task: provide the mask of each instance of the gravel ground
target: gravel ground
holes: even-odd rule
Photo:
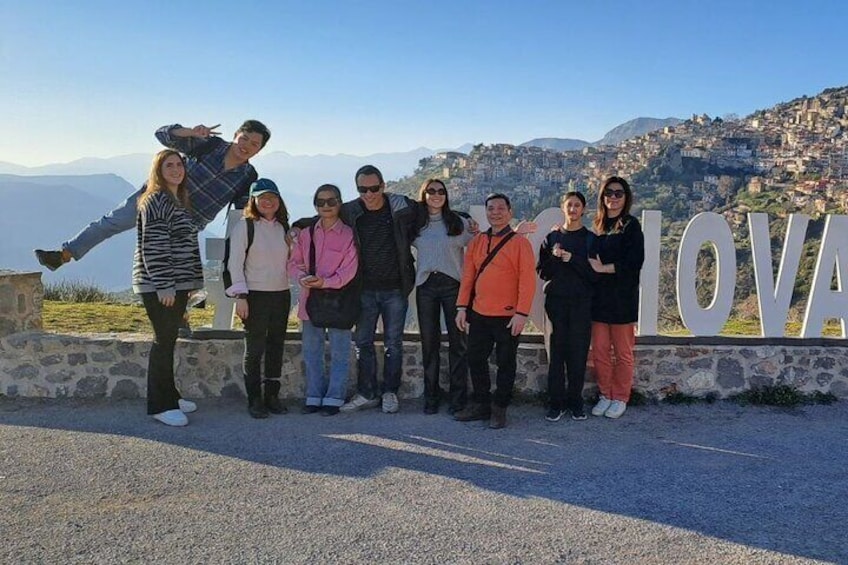
[[[739,406],[732,404],[636,407],[618,421],[590,417],[589,421],[545,423],[539,406],[511,407],[509,428],[492,432],[479,423],[456,423],[445,414],[424,416],[418,403],[402,403],[400,414],[388,415],[375,411],[329,418],[295,413],[260,421],[250,419],[240,402],[202,399],[187,428],[168,428],[145,416],[144,402],[0,399],[0,563],[268,563],[374,562],[409,563],[848,563],[848,403],[787,409]]]

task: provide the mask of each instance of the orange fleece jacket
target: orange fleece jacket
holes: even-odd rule
[[[532,247],[528,239],[521,235],[514,236],[496,255],[477,280],[475,291],[474,305],[470,305],[471,289],[476,273],[487,256],[489,249],[494,249],[504,236],[493,235],[490,240],[488,233],[481,232],[472,239],[468,246],[465,256],[462,279],[457,302],[457,307],[466,307],[481,315],[509,317],[517,313],[527,316],[530,311],[536,288],[535,260]]]

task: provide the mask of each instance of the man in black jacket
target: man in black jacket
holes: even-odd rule
[[[404,196],[385,192],[385,183],[381,172],[373,165],[365,165],[356,172],[355,181],[360,197],[343,205],[341,212],[342,220],[353,228],[359,254],[360,276],[362,281],[361,310],[354,334],[357,357],[358,379],[357,393],[340,410],[348,412],[381,405],[384,413],[396,413],[399,407],[397,393],[400,386],[402,365],[402,338],[408,306],[408,296],[414,286],[415,270],[410,244],[410,234],[414,228],[416,202]],[[376,355],[374,343],[378,317],[382,318],[385,350],[382,385],[378,396]]]

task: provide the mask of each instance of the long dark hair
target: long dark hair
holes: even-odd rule
[[[609,185],[617,183],[622,186],[625,193],[625,203],[614,227],[611,231],[619,231],[624,228],[632,206],[633,196],[629,183],[623,178],[616,176],[611,176],[604,181],[598,193],[597,210],[593,223],[594,230],[597,234],[601,234],[605,233],[604,225],[608,218],[607,214],[608,212],[604,202],[604,192]]]
[[[448,236],[457,236],[463,233],[465,227],[461,217],[450,209],[446,186],[443,180],[435,178],[429,178],[423,182],[418,192],[418,204],[416,212],[416,218],[415,231],[413,238],[418,236],[422,230],[426,228],[429,223],[430,217],[426,202],[426,190],[433,184],[439,184],[445,191],[445,202],[442,208],[442,217],[446,227]]]

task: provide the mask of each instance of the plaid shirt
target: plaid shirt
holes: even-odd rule
[[[258,177],[252,164],[246,163],[225,171],[225,156],[231,144],[216,137],[203,138],[174,136],[171,131],[183,127],[179,123],[161,127],[155,133],[156,137],[163,145],[186,155],[186,185],[191,202],[193,219],[198,228],[202,229],[215,218],[217,214],[231,202],[247,198],[250,185]],[[195,157],[199,152],[201,157]]]

